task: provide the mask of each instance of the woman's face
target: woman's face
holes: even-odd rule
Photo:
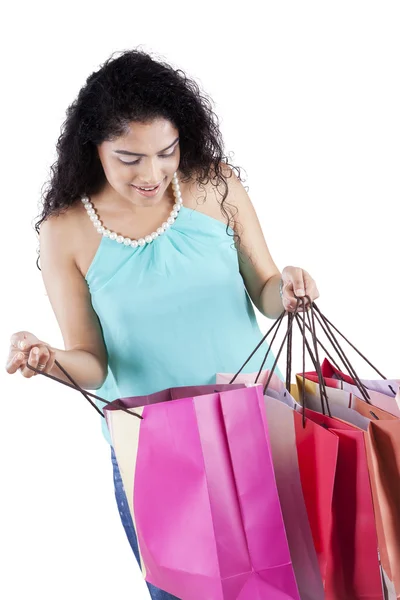
[[[122,136],[111,141],[105,141],[98,146],[98,152],[108,184],[121,196],[135,205],[140,207],[153,206],[159,203],[162,199],[166,190],[170,184],[174,173],[178,170],[180,160],[179,133],[169,120],[158,118],[150,123],[130,122],[127,133]],[[157,186],[157,190],[148,192],[137,189],[144,187],[148,188]]]

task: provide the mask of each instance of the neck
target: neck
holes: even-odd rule
[[[120,195],[107,182],[105,186],[98,195],[93,197],[93,203],[99,211],[104,213],[108,212],[113,213],[117,212],[128,215],[132,215],[138,218],[145,218],[158,213],[163,214],[172,210],[175,200],[171,183],[156,204],[152,205],[144,205],[140,206],[133,203],[130,199]]]

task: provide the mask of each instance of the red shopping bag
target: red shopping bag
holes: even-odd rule
[[[305,428],[298,418],[296,431],[298,443],[299,461],[302,477],[303,488],[312,529],[315,534],[315,542],[320,551],[320,563],[325,575],[325,593],[327,599],[383,599],[383,594],[378,553],[378,544],[363,432],[344,422],[307,409]],[[337,450],[337,459],[334,465],[335,443]]]
[[[372,493],[379,552],[383,578],[387,596],[391,600],[400,598],[400,420],[396,416],[368,403],[350,392],[341,389],[326,387],[331,414],[364,430],[364,441],[366,448],[370,481]],[[304,384],[306,406],[321,411],[320,385],[314,381],[307,379]],[[297,375],[297,384],[301,390],[303,383],[303,376]],[[316,373],[306,374],[313,379],[317,378]],[[325,377],[325,386],[331,382]]]

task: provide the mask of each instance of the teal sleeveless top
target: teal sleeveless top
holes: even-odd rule
[[[217,372],[236,373],[262,338],[253,307],[239,270],[238,254],[232,237],[233,231],[220,221],[183,205],[175,222],[164,234],[146,246],[133,248],[103,236],[86,275],[93,308],[99,317],[108,356],[108,374],[102,386],[93,393],[109,401],[130,396],[148,395],[169,387],[214,384]],[[258,371],[268,347],[265,342],[246,366],[243,372],[250,373]],[[104,418],[100,416],[104,437],[111,444],[109,432]],[[265,368],[272,368],[274,357],[270,352]],[[100,410],[106,405],[99,400],[95,400]]]

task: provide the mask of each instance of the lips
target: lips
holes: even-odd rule
[[[145,187],[139,186],[133,186],[143,191],[152,191],[156,188],[159,187],[160,184],[157,184],[157,185]]]
[[[134,188],[140,189],[146,191],[150,191],[154,188],[156,188],[160,186],[162,182],[159,182],[158,184],[142,186],[137,186],[133,184],[132,184]]]
[[[153,189],[143,189],[137,186],[132,185],[132,186],[137,192],[139,194],[145,197],[152,197],[157,195],[159,191],[161,184],[159,184]]]

